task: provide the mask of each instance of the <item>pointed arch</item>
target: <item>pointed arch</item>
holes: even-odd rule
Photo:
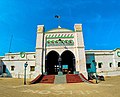
[[[75,66],[75,57],[73,53],[69,50],[64,51],[61,55],[62,61],[62,63],[61,61],[62,69],[64,74],[70,72],[68,73],[72,73],[73,74],[76,69]],[[68,68],[65,72],[64,67],[65,66],[69,67]],[[66,71],[67,71],[67,72],[66,73]]]
[[[57,52],[53,50],[51,51],[47,54],[46,59],[45,70],[47,73],[48,74],[57,74],[58,72],[59,66],[58,68],[58,63],[59,53],[57,53]]]

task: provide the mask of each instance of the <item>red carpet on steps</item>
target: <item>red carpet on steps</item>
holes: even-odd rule
[[[66,78],[67,83],[78,83],[83,82],[79,75],[75,74],[68,74],[67,73]]]
[[[39,82],[42,78],[43,76],[39,74],[36,78],[31,81],[30,84],[34,84]]]
[[[92,83],[94,82],[90,81],[87,79],[85,77],[81,72],[80,74],[85,81],[88,82]]]
[[[55,75],[44,75],[41,81],[39,82],[42,83],[54,83]]]

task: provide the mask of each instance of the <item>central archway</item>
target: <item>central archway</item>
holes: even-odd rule
[[[68,73],[73,74],[75,70],[75,56],[74,55],[71,51],[67,50],[65,51],[61,54],[62,62],[61,62],[63,74],[67,74]]]
[[[59,54],[55,51],[51,51],[47,54],[46,59],[45,70],[49,76],[49,74],[58,74],[59,66],[58,67],[58,62]]]

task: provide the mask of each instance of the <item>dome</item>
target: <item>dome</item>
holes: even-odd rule
[[[47,31],[48,33],[51,32],[72,32],[74,31],[64,28],[57,28]]]

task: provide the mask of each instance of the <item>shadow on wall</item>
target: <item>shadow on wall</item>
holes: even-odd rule
[[[1,66],[0,75],[3,77],[12,77],[11,73],[10,72],[6,66],[3,61],[1,61],[0,66]]]

